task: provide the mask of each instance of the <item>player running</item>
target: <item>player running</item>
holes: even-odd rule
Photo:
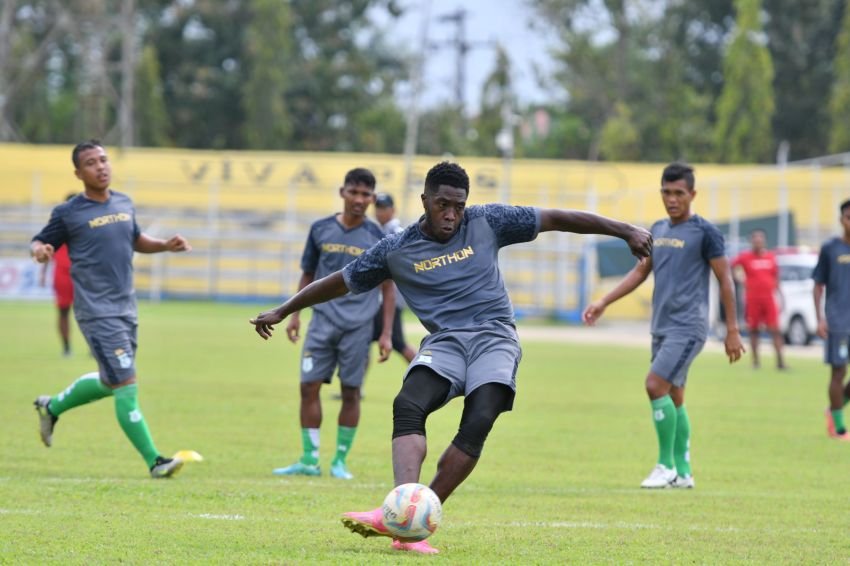
[[[71,274],[74,284],[74,313],[81,331],[98,363],[99,371],[83,375],[56,396],[39,396],[34,403],[39,416],[41,438],[45,446],[51,447],[54,428],[61,414],[73,408],[107,397],[114,397],[116,417],[125,434],[143,458],[153,478],[170,477],[183,466],[182,460],[163,457],[155,446],[138,403],[135,362],[137,339],[137,310],[133,279],[132,261],[134,252],[147,253],[191,251],[191,245],[178,234],[167,240],[153,238],[141,232],[136,222],[134,205],[127,195],[110,189],[111,167],[106,151],[99,141],[91,140],[77,145],[71,154],[76,176],[84,184],[84,192],[53,209],[49,222],[31,241],[31,254],[40,263],[47,263],[61,246],[66,246],[71,260]]]
[[[831,366],[831,378],[829,388],[830,405],[826,413],[828,433],[830,437],[845,441],[850,441],[850,435],[844,423],[843,409],[850,399],[850,382],[845,387],[844,380],[847,374],[848,352],[850,345],[850,198],[840,205],[840,221],[843,231],[842,236],[834,238],[823,244],[813,275],[815,281],[814,294],[814,302],[818,320],[818,335],[825,340],[825,363]],[[825,309],[822,308],[824,291],[826,294]]]

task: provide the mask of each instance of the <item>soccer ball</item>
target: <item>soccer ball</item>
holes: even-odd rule
[[[437,495],[427,486],[417,483],[407,483],[395,487],[386,497],[382,506],[383,523],[393,537],[406,542],[412,542],[424,540],[436,530],[442,520],[442,510],[441,503]]]

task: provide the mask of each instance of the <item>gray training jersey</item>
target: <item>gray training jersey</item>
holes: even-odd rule
[[[141,233],[135,219],[135,210],[131,199],[123,193],[111,191],[109,199],[103,203],[91,200],[80,194],[53,209],[49,222],[33,239],[49,244],[58,249],[62,245],[67,245],[71,264],[71,275],[74,285],[74,316],[80,321],[109,317],[136,317],[137,313],[132,264],[135,243]]]
[[[654,283],[651,333],[656,336],[675,334],[705,339],[708,331],[708,317],[710,261],[725,254],[724,240],[720,231],[712,224],[698,215],[693,215],[687,221],[673,225],[669,219],[660,220],[652,226],[653,246],[652,256]]]
[[[368,219],[355,228],[347,229],[333,215],[318,220],[312,224],[302,256],[301,267],[304,272],[314,274],[316,280],[340,270],[383,238],[384,234],[378,224]],[[380,291],[376,288],[373,292],[358,296],[350,293],[331,301],[313,306],[314,311],[321,313],[343,329],[352,329],[372,320],[380,306]]]
[[[429,332],[471,327],[487,321],[499,321],[506,324],[514,324],[514,313],[498,264],[499,248],[512,244],[534,240],[540,229],[540,211],[536,208],[489,204],[467,208],[459,229],[447,243],[441,243],[424,236],[416,222],[400,233],[388,236],[345,268],[343,274],[347,287],[354,293],[362,293],[374,288],[388,278],[393,279],[408,305]]]
[[[850,333],[850,244],[839,238],[835,238],[823,244],[820,251],[818,262],[814,270],[813,275],[815,282],[826,286],[826,297],[825,312],[830,333]]]

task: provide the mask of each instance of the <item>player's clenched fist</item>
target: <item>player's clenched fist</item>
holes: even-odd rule
[[[632,226],[632,232],[627,240],[627,242],[633,255],[639,258],[649,257],[652,252],[652,236],[650,232],[642,227]]]
[[[43,243],[38,241],[34,241],[31,250],[32,257],[39,263],[47,263],[53,256],[55,251],[52,245]]]

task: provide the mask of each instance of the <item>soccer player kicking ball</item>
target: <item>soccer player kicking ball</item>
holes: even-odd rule
[[[818,335],[825,340],[825,362],[831,366],[831,379],[829,389],[830,405],[826,413],[828,433],[830,437],[845,441],[850,441],[850,436],[844,422],[843,409],[850,398],[850,384],[844,385],[848,362],[848,347],[850,347],[850,200],[846,200],[840,206],[840,220],[843,230],[842,236],[834,238],[822,245],[817,263],[813,273],[815,283],[814,292],[814,302],[818,320]],[[826,292],[825,317],[822,302],[824,291]]]
[[[504,246],[534,240],[540,231],[606,234],[624,239],[637,257],[648,257],[653,244],[648,230],[586,212],[493,204],[466,207],[469,191],[469,177],[459,165],[442,161],[427,172],[422,200],[425,215],[401,233],[387,236],[341,270],[311,284],[279,307],[261,314],[251,321],[260,337],[268,340],[275,325],[297,310],[344,295],[364,293],[392,278],[409,306],[430,333],[422,342],[419,353],[409,367],[393,406],[392,460],[395,485],[418,482],[426,450],[426,418],[454,397],[464,396],[464,407],[457,435],[443,453],[430,486],[443,503],[475,468],[487,436],[500,412],[511,410],[515,393],[515,379],[521,351],[515,328],[514,314],[498,265],[498,250]],[[363,536],[391,536],[383,524],[380,507],[366,512],[344,513],[343,524]],[[393,548],[424,553],[438,552],[426,541],[412,543],[393,540]]]
[[[31,241],[31,254],[40,263],[47,263],[61,246],[67,246],[72,266],[71,273],[74,285],[74,314],[100,370],[83,375],[62,392],[54,396],[39,396],[34,403],[39,416],[41,439],[46,446],[51,446],[54,428],[60,415],[73,408],[107,397],[114,397],[116,416],[123,431],[143,458],[153,478],[170,477],[184,465],[179,458],[164,458],[156,448],[138,404],[135,362],[137,339],[137,310],[133,279],[132,261],[134,252],[147,253],[191,251],[191,247],[183,237],[176,235],[168,240],[155,239],[141,232],[136,222],[133,203],[128,196],[110,189],[111,167],[105,150],[99,141],[91,140],[77,145],[71,154],[76,176],[84,184],[84,192],[53,209],[49,222]]]
[[[719,283],[721,299],[726,310],[727,335],[725,341],[725,349],[731,363],[737,361],[744,351],[737,325],[734,288],[721,234],[715,226],[691,211],[691,203],[696,195],[693,169],[685,164],[673,163],[665,168],[662,175],[661,197],[669,218],[657,222],[652,226],[653,250],[650,257],[638,263],[613,290],[602,299],[589,305],[583,313],[583,320],[591,326],[601,317],[607,306],[633,291],[653,272],[655,284],[652,302],[652,364],[645,383],[651,406],[659,447],[658,463],[641,484],[642,488],[694,488],[690,459],[690,421],[684,404],[685,388],[689,367],[704,345],[708,332],[709,270],[713,271]]]

